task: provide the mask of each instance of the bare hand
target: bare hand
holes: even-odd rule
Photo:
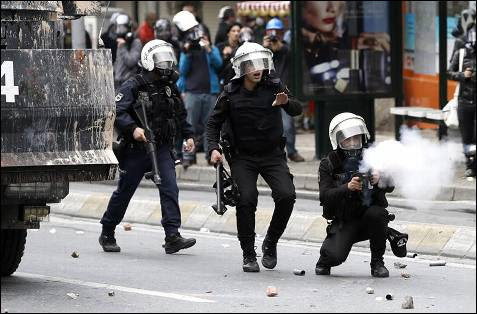
[[[349,183],[348,182],[348,186],[347,184],[349,190],[354,191],[361,191],[362,189],[361,182],[359,177],[353,177]]]
[[[272,106],[280,106],[285,104],[288,103],[288,95],[286,93],[282,92],[277,94],[275,99],[273,103],[272,102]]]
[[[371,180],[370,180],[372,185],[376,185],[379,181],[380,179],[380,175],[378,171],[373,171],[371,175]]]
[[[146,142],[147,140],[144,133],[144,129],[138,127],[134,130],[133,134],[133,138],[137,141],[142,142]]]
[[[126,42],[126,40],[122,38],[118,38],[116,39],[118,46],[121,46],[125,44]]]
[[[262,46],[266,48],[269,48],[271,44],[270,36],[266,35],[268,36],[264,36],[263,39],[263,44]]]
[[[386,33],[361,33],[358,39],[358,49],[373,49],[371,50],[390,52],[390,36]]]
[[[470,68],[466,68],[464,72],[464,77],[466,78],[470,78],[472,75],[472,69]]]
[[[223,55],[230,55],[232,52],[233,51],[231,47],[229,46],[225,46],[227,47],[224,47],[223,51]]]
[[[190,139],[187,139],[185,147],[185,151],[191,153],[195,150],[195,144],[193,139],[192,138],[188,138]]]
[[[211,159],[210,157],[212,163],[217,164],[218,162],[222,162],[223,161],[223,157],[221,153],[219,151],[215,150],[213,150],[211,155]]]
[[[204,38],[203,37],[200,41],[201,46],[203,46],[209,54],[211,51],[210,41],[208,39]]]

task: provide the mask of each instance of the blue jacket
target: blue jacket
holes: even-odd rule
[[[208,67],[209,71],[210,83],[211,90],[210,91],[211,94],[218,94],[220,91],[218,73],[222,65],[222,61],[219,50],[213,45],[211,52],[207,54]],[[185,52],[181,52],[180,56],[179,67],[180,77],[176,84],[177,84],[178,88],[181,93],[186,91],[186,83],[188,74],[191,68],[190,58]]]

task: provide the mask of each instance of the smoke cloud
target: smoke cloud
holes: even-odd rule
[[[403,126],[401,130],[401,141],[390,140],[384,141],[372,146],[364,151],[363,160],[360,167],[360,171],[366,171],[370,169],[378,170],[381,177],[379,187],[394,185],[398,193],[408,200],[409,204],[417,208],[424,208],[424,204],[418,200],[435,200],[442,188],[451,184],[454,178],[457,164],[464,161],[461,144],[453,142],[438,142],[423,138],[418,129],[413,129]]]

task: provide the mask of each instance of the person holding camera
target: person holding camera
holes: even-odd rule
[[[185,105],[188,113],[188,121],[192,126],[196,138],[197,146],[203,145],[206,153],[205,159],[210,163],[207,144],[204,139],[205,133],[205,126],[212,110],[218,94],[220,90],[218,77],[218,73],[222,65],[222,61],[219,50],[215,46],[211,45],[209,38],[201,29],[193,14],[187,11],[181,11],[174,16],[173,22],[182,33],[183,43],[183,48],[180,55],[179,67],[180,77],[177,83],[179,90],[183,93]],[[196,162],[196,157],[195,152],[184,152],[182,163],[183,167],[187,169],[191,165]]]
[[[288,46],[283,40],[284,31],[284,27],[283,23],[280,19],[275,17],[269,21],[266,25],[265,35],[263,39],[263,45],[264,47],[272,50],[273,54],[273,60],[277,74],[285,85],[288,85],[289,81],[289,67],[291,64],[291,51]],[[286,149],[288,157],[291,161],[298,162],[306,161],[298,152],[295,145],[296,133],[293,117],[290,116],[282,112],[284,134],[286,138]]]
[[[271,222],[262,246],[262,266],[273,270],[277,263],[277,243],[285,229],[293,209],[296,197],[292,176],[287,165],[284,149],[285,141],[283,137],[282,107],[287,114],[295,116],[301,113],[301,105],[294,99],[280,79],[269,74],[273,69],[272,52],[259,44],[247,42],[238,48],[235,56],[232,60],[235,76],[220,95],[207,125],[207,137],[211,160],[215,164],[222,161],[222,150],[219,146],[220,137],[230,143],[229,163],[233,180],[237,183],[240,196],[236,208],[238,238],[243,252],[243,272],[258,272],[260,268],[257,262],[255,248],[255,214],[258,200],[257,181],[259,173],[271,188],[275,206]]]
[[[383,257],[386,247],[386,239],[390,240],[393,253],[399,257],[405,257],[407,252],[406,246],[408,235],[399,232],[387,226],[391,218],[386,208],[388,204],[385,194],[393,191],[394,187],[392,183],[381,177],[377,171],[371,171],[365,174],[358,172],[364,149],[370,137],[364,119],[357,115],[346,112],[337,115],[331,120],[329,128],[329,136],[333,149],[326,158],[321,161],[319,168],[319,179],[320,201],[323,208],[323,217],[328,220],[327,234],[320,251],[320,257],[316,265],[315,271],[316,275],[329,275],[331,267],[337,266],[345,261],[354,243],[369,239],[371,252],[371,276],[376,277],[389,277],[389,272],[385,266]]]
[[[116,59],[113,66],[114,76],[114,81],[115,89],[119,88],[123,83],[136,74],[138,70],[138,61],[140,60],[142,45],[140,39],[135,37],[134,33],[132,31],[132,24],[128,15],[124,14],[117,15],[115,22],[115,29],[117,49],[116,50]]]

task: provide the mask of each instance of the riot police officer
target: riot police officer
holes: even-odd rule
[[[271,269],[277,265],[276,245],[286,227],[294,206],[296,195],[292,176],[287,165],[284,149],[285,141],[283,134],[282,116],[281,107],[288,114],[294,116],[302,112],[301,106],[290,94],[286,86],[281,83],[280,79],[269,74],[273,69],[272,52],[259,44],[245,42],[237,51],[232,63],[236,76],[225,87],[218,99],[214,110],[208,122],[207,133],[212,163],[222,162],[222,150],[219,144],[220,137],[230,143],[230,156],[228,161],[231,168],[231,176],[238,185],[240,196],[236,210],[238,238],[243,252],[243,272],[259,272],[254,246],[255,236],[255,214],[258,196],[257,180],[259,173],[270,186],[275,204],[273,216],[262,246],[262,266]]]
[[[165,250],[167,255],[195,245],[196,240],[183,238],[178,231],[181,224],[181,215],[178,200],[178,190],[175,173],[174,157],[171,149],[174,142],[175,135],[179,129],[186,142],[187,150],[192,151],[194,147],[191,127],[186,121],[186,110],[175,85],[178,75],[174,68],[177,63],[173,49],[171,45],[161,40],[152,40],[145,45],[141,53],[141,72],[125,82],[119,89],[116,99],[116,117],[115,124],[122,136],[122,148],[119,153],[120,176],[117,189],[113,192],[106,211],[101,219],[102,231],[98,241],[106,252],[119,252],[120,248],[116,243],[114,234],[115,228],[122,220],[131,199],[144,174],[151,170],[152,161],[150,155],[146,151],[144,143],[154,138],[156,142],[157,165],[159,169],[161,182],[159,188],[162,216],[161,222],[165,232]],[[144,119],[139,116],[144,105],[149,126],[152,131],[151,135],[145,133]]]
[[[385,193],[392,192],[394,187],[389,179],[382,178],[376,170],[364,175],[358,172],[363,150],[370,136],[363,118],[348,112],[339,114],[332,119],[329,128],[329,136],[333,149],[326,158],[321,161],[319,168],[319,179],[320,201],[323,206],[323,217],[330,221],[327,230],[327,236],[321,247],[320,256],[315,269],[316,275],[329,275],[331,267],[337,266],[345,261],[354,243],[369,239],[371,252],[371,274],[375,277],[388,277],[389,273],[384,264],[383,256],[385,252],[387,237],[390,241],[393,252],[396,256],[406,257],[406,244],[408,236],[388,227],[389,214],[386,208],[388,204]]]

